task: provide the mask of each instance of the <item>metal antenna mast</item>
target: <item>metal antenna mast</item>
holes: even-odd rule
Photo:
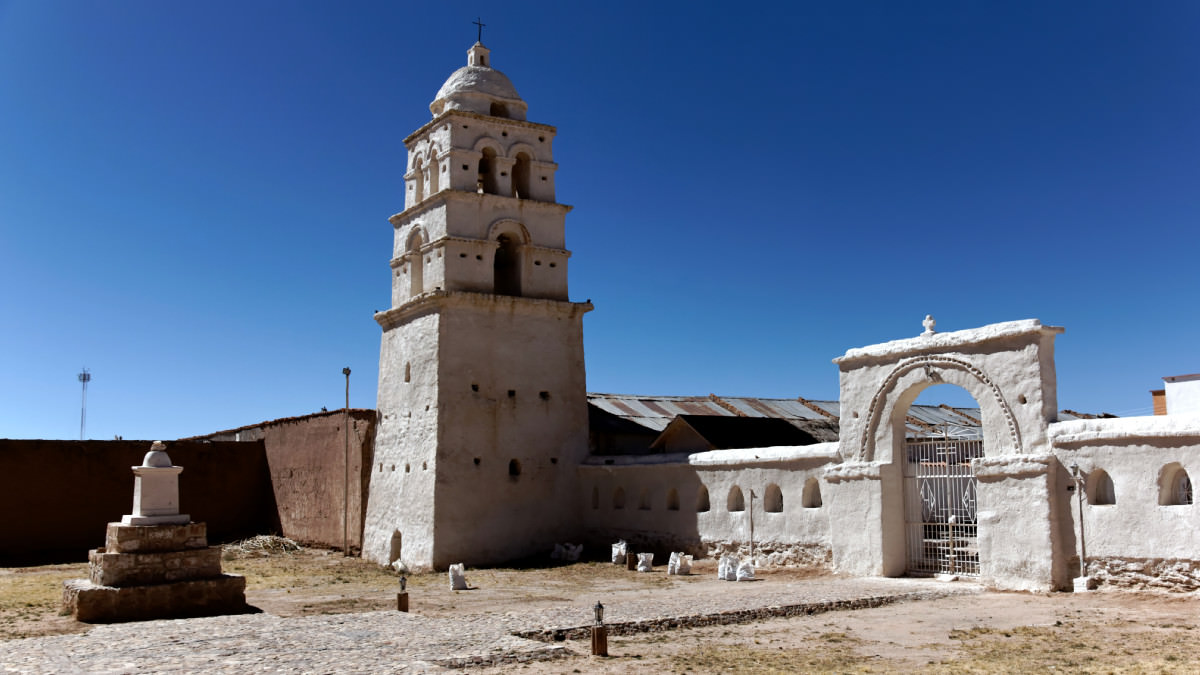
[[[80,441],[84,439],[85,432],[86,414],[87,389],[88,383],[91,379],[91,375],[86,366],[78,376],[78,380],[82,383],[82,403],[81,412]]]

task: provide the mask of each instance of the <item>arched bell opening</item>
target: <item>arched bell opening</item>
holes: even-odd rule
[[[499,194],[496,174],[497,168],[496,159],[497,155],[495,150],[490,147],[485,147],[482,151],[481,157],[478,164],[477,181],[477,192],[481,194]]]
[[[521,296],[521,273],[522,267],[520,242],[515,236],[505,233],[498,236],[498,246],[495,252],[493,271],[494,293],[500,295]]]
[[[528,199],[531,197],[530,192],[531,158],[526,152],[519,152],[516,156],[513,168],[512,185],[512,196],[522,199]]]

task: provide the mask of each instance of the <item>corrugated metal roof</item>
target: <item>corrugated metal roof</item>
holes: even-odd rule
[[[750,417],[763,417],[793,419],[821,419],[825,417],[796,400],[790,399],[768,399],[737,397],[719,397],[724,401],[735,408],[744,415]]]
[[[676,415],[738,416],[795,420],[808,420],[831,418],[835,421],[840,417],[840,402],[824,400],[756,398],[752,397],[696,396],[661,396],[589,393],[588,400],[591,405],[655,431],[662,431]],[[947,433],[954,438],[979,438],[981,434],[981,413],[979,408],[923,405],[915,404],[909,408],[906,426],[907,436],[927,436],[933,433]],[[1065,410],[1058,413],[1061,421],[1090,418],[1095,416]]]

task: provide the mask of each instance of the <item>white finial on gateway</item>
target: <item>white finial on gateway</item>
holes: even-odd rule
[[[179,500],[178,477],[184,467],[173,465],[165,450],[165,443],[155,440],[150,450],[144,457],[142,465],[132,467],[135,477],[133,513],[129,515],[124,515],[121,522],[125,525],[146,525],[187,524],[191,522],[190,515],[179,513]]]
[[[929,336],[936,333],[935,326],[936,326],[936,322],[932,316],[927,314],[922,323],[925,329],[921,336]]]

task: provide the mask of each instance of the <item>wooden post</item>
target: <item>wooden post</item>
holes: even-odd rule
[[[601,625],[591,627],[591,635],[592,655],[597,656],[608,656],[607,645],[607,631],[606,626]]]
[[[627,570],[636,571],[637,567],[637,557],[635,553],[629,552],[626,555],[626,562]]]
[[[409,609],[409,595],[407,591],[397,593],[397,611],[408,613]]]

